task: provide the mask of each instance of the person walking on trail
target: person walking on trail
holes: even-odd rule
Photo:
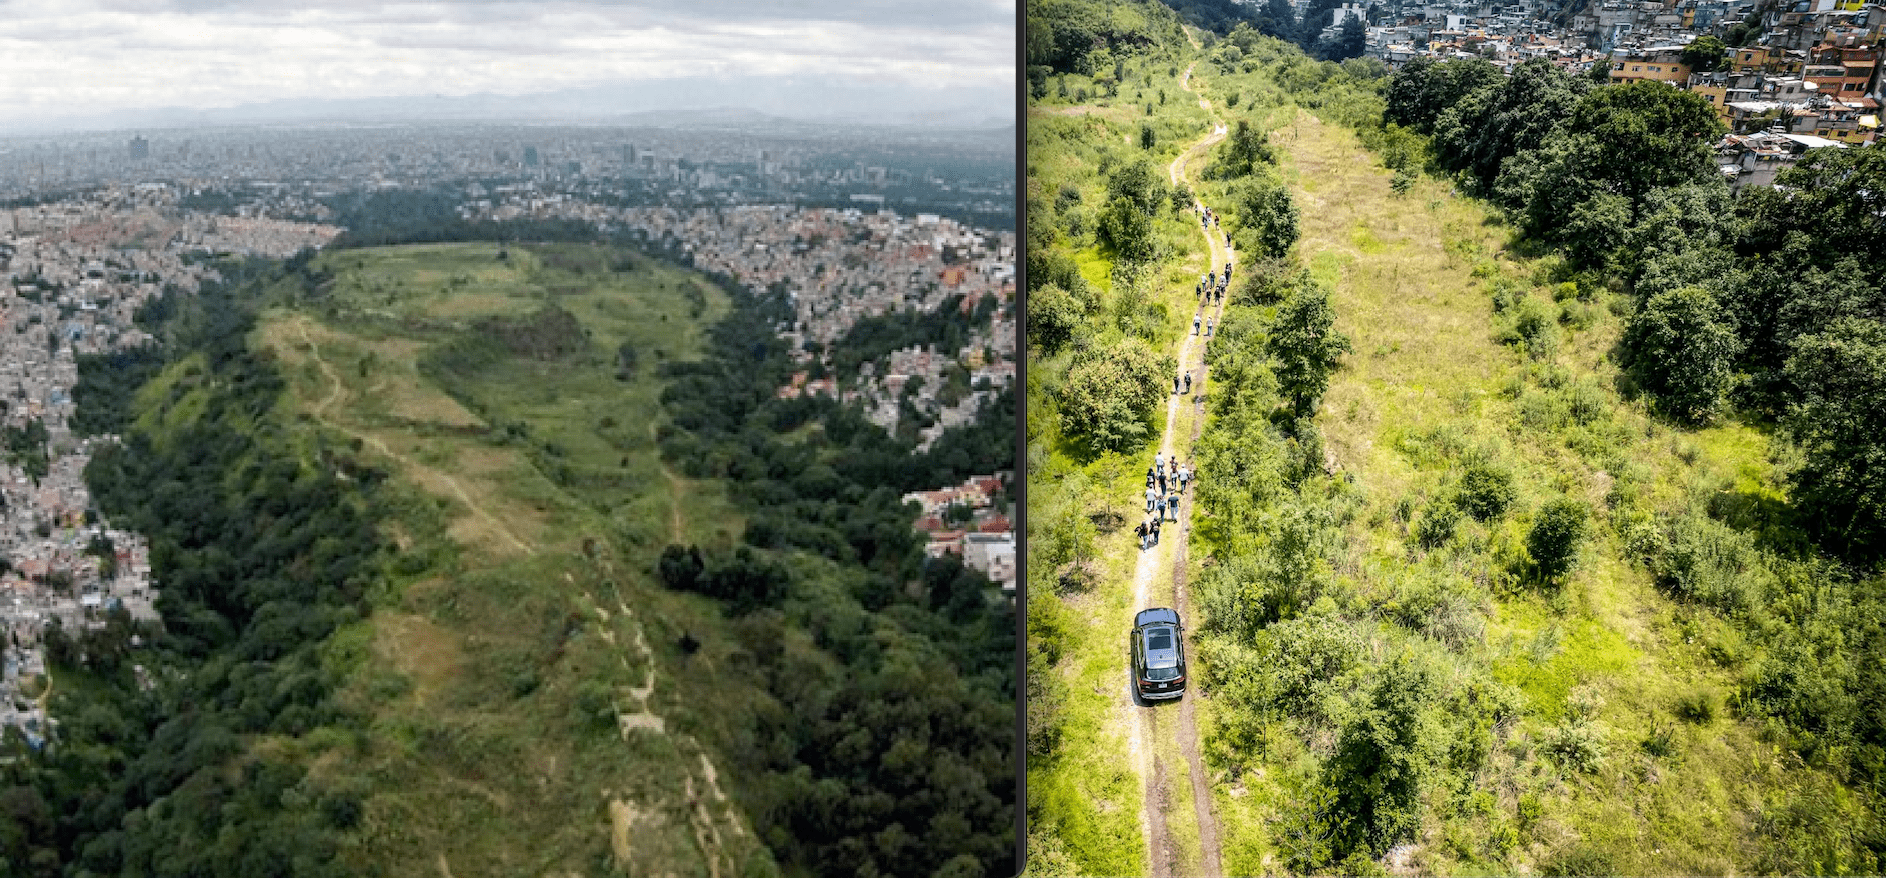
[[[1192,377],[1189,372],[1185,374],[1184,384],[1186,393],[1189,393],[1192,387]]]
[[[1139,547],[1142,551],[1146,549],[1149,530],[1146,522],[1142,522],[1135,527],[1135,532]]]
[[[1157,495],[1155,487],[1149,486],[1146,491],[1147,505],[1147,511],[1151,513],[1154,501]]]
[[[1199,316],[1195,315],[1194,324],[1194,334],[1195,336],[1199,334],[1200,324],[1200,320]]]
[[[1180,499],[1178,493],[1174,492],[1168,496],[1168,503],[1172,520],[1176,522],[1180,521],[1179,515]]]
[[[1205,336],[1209,337],[1212,335],[1214,323],[1212,319],[1208,318],[1206,322],[1206,327]]]
[[[1161,518],[1155,517],[1152,523],[1152,544],[1155,548],[1159,542],[1161,526]]]
[[[1180,393],[1181,385],[1181,378],[1175,374],[1174,381],[1174,388],[1173,393],[1176,394]]]

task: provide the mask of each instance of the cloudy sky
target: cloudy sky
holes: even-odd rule
[[[216,108],[283,100],[526,94],[630,85],[683,78],[725,81],[727,106],[751,105],[741,97],[756,82],[792,82],[795,95],[814,94],[823,85],[907,96],[911,106],[962,105],[967,98],[1001,102],[984,115],[1013,117],[1016,0],[591,0],[587,2],[475,0],[411,3],[328,0],[298,3],[279,0],[0,0],[0,125],[40,126],[58,120],[170,108]]]

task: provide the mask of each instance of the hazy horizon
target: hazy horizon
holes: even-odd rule
[[[235,3],[224,0],[173,0],[152,5],[112,0],[31,5],[5,0],[0,21],[0,124],[10,134],[46,134],[296,122],[453,121],[600,121],[639,114],[741,109],[798,120],[972,128],[1014,125],[1015,0],[981,0],[935,8],[873,0],[786,3],[781,0],[705,0],[680,7],[648,0],[525,3],[472,0],[380,6],[337,0],[315,3]]]

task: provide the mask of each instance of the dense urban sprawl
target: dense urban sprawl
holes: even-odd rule
[[[1668,0],[1598,0],[1567,16],[1556,6],[1528,0],[1506,3],[1457,0],[1453,2],[1345,4],[1333,12],[1331,28],[1339,28],[1351,17],[1368,21],[1366,53],[1397,67],[1414,59],[1485,59],[1508,71],[1535,57],[1578,71],[1606,64],[1611,81],[1657,80],[1705,96],[1731,131],[1716,146],[1719,166],[1735,187],[1771,185],[1776,175],[1809,149],[1873,143],[1879,136],[1886,84],[1881,77],[1881,60],[1886,51],[1886,5],[1852,0]],[[1699,55],[1692,46],[1703,37],[1723,43],[1718,54],[1713,42]],[[1297,4],[1299,15],[1309,10],[1309,0]]]

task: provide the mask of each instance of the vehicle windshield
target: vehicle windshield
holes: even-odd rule
[[[1154,668],[1148,669],[1146,676],[1148,680],[1159,681],[1172,680],[1178,678],[1181,670],[1177,667],[1170,668]]]
[[[1148,633],[1148,647],[1149,651],[1168,650],[1173,649],[1173,637],[1169,630],[1161,629]]]

